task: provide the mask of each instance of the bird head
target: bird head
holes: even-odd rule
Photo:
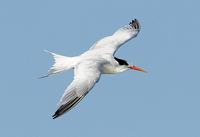
[[[140,71],[145,72],[147,73],[148,72],[140,68],[133,65],[131,65],[131,63],[125,60],[120,59],[115,57],[115,60],[119,63],[121,71],[122,72],[126,71],[127,70],[132,69]]]

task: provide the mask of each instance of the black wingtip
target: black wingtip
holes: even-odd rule
[[[82,100],[84,96],[80,96],[82,97],[77,97],[73,99],[69,102],[63,105],[61,105],[52,117],[54,118],[52,119],[56,119],[56,118],[61,116],[62,115],[66,113],[70,110],[75,106],[78,104],[76,103],[78,103]]]
[[[57,114],[56,116],[56,112],[52,117],[54,118],[52,119],[56,119],[58,116]]]
[[[59,111],[60,113],[60,109],[58,109],[52,117],[54,118],[52,119],[55,119],[60,116]]]
[[[139,22],[136,18],[135,20],[131,20],[133,21],[128,24],[133,27],[139,31],[140,31],[141,27]]]

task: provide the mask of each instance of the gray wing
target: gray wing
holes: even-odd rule
[[[98,81],[100,77],[101,73],[102,67],[101,63],[96,63],[93,61],[86,61],[78,64],[75,68],[75,74],[73,82],[71,83],[65,91],[59,103],[60,104],[62,104],[58,110],[57,110],[53,116],[53,120],[54,119],[66,113],[82,100],[85,96],[93,87]]]
[[[136,37],[139,32],[141,27],[137,19],[133,20],[129,23],[129,25],[121,28],[117,31],[111,36],[106,37],[100,40],[91,47],[90,50],[98,50],[98,53],[108,53],[114,55],[116,51],[121,45],[135,37]]]

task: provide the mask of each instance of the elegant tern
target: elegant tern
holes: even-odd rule
[[[66,113],[82,100],[88,92],[92,89],[95,84],[99,81],[101,74],[114,74],[121,73],[130,69],[138,70],[140,71],[147,72],[142,69],[132,65],[128,61],[113,57],[116,51],[121,45],[135,37],[136,37],[140,30],[140,25],[137,19],[131,21],[128,25],[123,27],[118,30],[111,36],[106,37],[100,40],[96,43],[87,51],[79,56],[71,57],[64,56],[53,53],[45,50],[47,52],[51,53],[54,57],[55,63],[51,69],[49,70],[51,73],[40,78],[48,77],[52,75],[66,71],[70,69],[74,69],[74,79],[65,91],[63,95],[58,104],[62,104],[61,105],[52,117],[54,119]]]

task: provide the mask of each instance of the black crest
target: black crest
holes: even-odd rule
[[[115,60],[121,65],[127,65],[125,66],[129,65],[127,61],[125,60],[124,60],[114,57]]]

